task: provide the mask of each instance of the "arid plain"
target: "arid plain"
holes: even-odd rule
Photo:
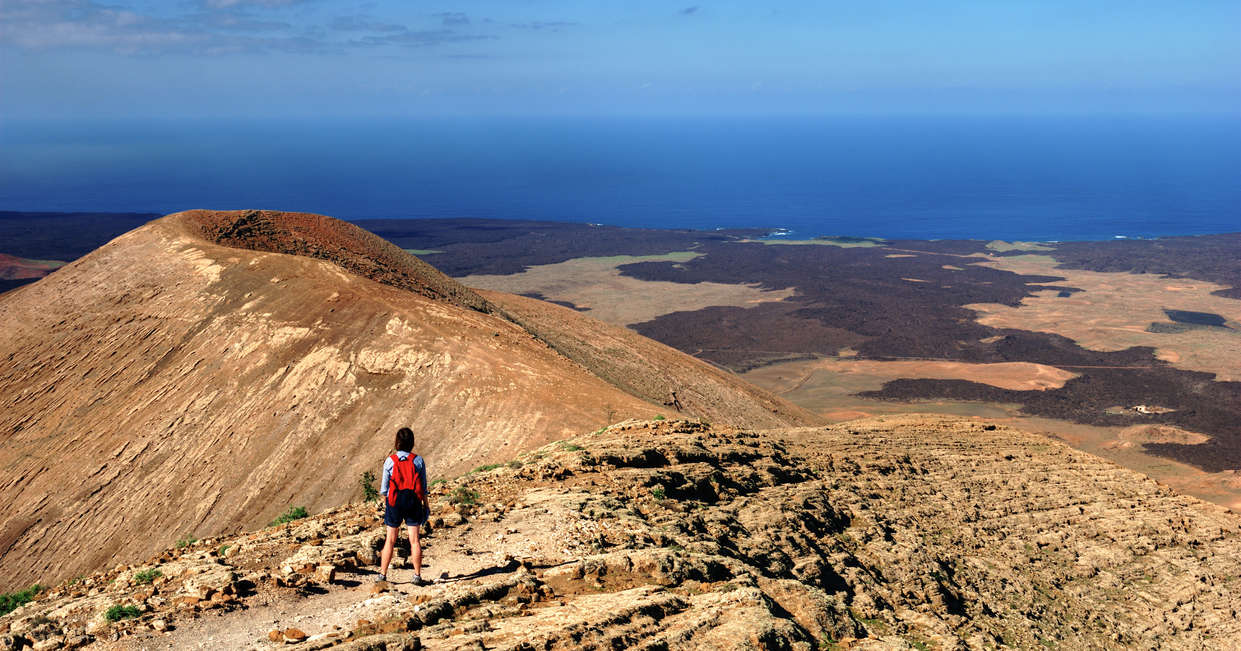
[[[1097,418],[1058,418],[1024,409],[1019,396],[1052,390],[1071,392],[1084,371],[1133,372],[1161,367],[1214,375],[1196,378],[1194,382],[1222,385],[1233,394],[1241,377],[1241,301],[1224,295],[1231,287],[1217,274],[1203,274],[1143,273],[1062,268],[1052,243],[1000,242],[955,243],[946,253],[944,242],[889,243],[874,239],[850,238],[801,241],[774,240],[760,244],[781,249],[835,247],[872,251],[873,277],[907,284],[912,292],[933,283],[937,290],[952,292],[955,275],[967,276],[975,269],[991,269],[1028,279],[1028,293],[1015,300],[961,304],[969,321],[958,331],[963,339],[978,332],[973,325],[994,330],[978,342],[996,343],[1013,330],[1051,335],[1082,349],[1103,352],[1151,350],[1150,360],[1059,360],[1038,349],[1019,352],[999,361],[970,360],[966,355],[916,356],[861,354],[851,346],[796,349],[787,345],[799,335],[781,327],[753,328],[715,348],[703,344],[708,338],[679,335],[662,340],[739,372],[743,378],[834,421],[886,414],[929,412],[999,419],[1041,432],[1144,473],[1184,492],[1241,509],[1241,473],[1235,468],[1202,468],[1192,463],[1192,451],[1177,459],[1148,448],[1153,445],[1197,446],[1216,438],[1241,439],[1241,419],[1209,434],[1179,425],[1167,416],[1185,407],[1158,404],[1170,391],[1165,387],[1153,387],[1148,401],[1115,397],[1115,404],[1097,405]],[[463,276],[466,285],[502,289],[569,304],[591,316],[635,328],[658,339],[662,330],[641,325],[668,316],[687,329],[716,327],[721,321],[743,322],[759,302],[814,299],[800,285],[744,284],[729,297],[716,282],[673,283],[627,277],[625,264],[667,262],[681,269],[711,252],[692,250],[644,259],[585,258],[534,267],[515,274]],[[885,384],[899,380],[951,381],[998,388],[1013,393],[1015,399],[989,399],[985,396],[904,395],[898,401],[882,394]],[[899,264],[926,258],[943,261],[945,257],[957,259],[935,276],[904,275]],[[1216,315],[1219,325],[1184,324],[1174,321],[1170,314]],[[700,286],[704,296],[718,297],[710,307],[680,298]],[[946,311],[958,307],[945,300],[943,305],[917,308]],[[1148,263],[1139,256],[1130,261],[1136,270]],[[1112,241],[1092,245],[1106,251]],[[651,309],[662,306],[664,312],[652,316]],[[595,273],[569,273],[587,267]]]

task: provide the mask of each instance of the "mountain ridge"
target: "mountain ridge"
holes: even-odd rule
[[[359,474],[378,465],[397,426],[413,425],[434,474],[453,473],[628,416],[650,417],[671,410],[613,386],[503,316],[471,290],[361,229],[321,216],[263,211],[192,211],[170,215],[127,233],[40,280],[0,297],[0,464],[8,470],[0,485],[12,501],[0,517],[0,590],[37,580],[58,580],[119,560],[132,559],[180,540],[262,525],[296,501],[319,511],[354,497]],[[808,413],[791,406],[773,414],[737,379],[713,377],[714,391],[765,425],[810,423]],[[246,228],[257,232],[253,249],[216,243],[238,244]],[[667,364],[691,364],[680,353],[666,357]],[[694,416],[713,419],[710,405],[704,403]]]

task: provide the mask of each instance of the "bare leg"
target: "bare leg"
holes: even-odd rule
[[[381,570],[380,574],[386,577],[388,570],[399,534],[399,527],[388,527],[387,528],[387,534],[385,544],[381,556]]]
[[[410,537],[411,557],[414,566],[415,576],[421,577],[422,561],[422,548],[420,538],[420,526],[408,526],[407,529]]]

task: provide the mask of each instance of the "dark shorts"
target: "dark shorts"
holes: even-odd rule
[[[389,527],[401,527],[402,520],[406,526],[420,526],[426,522],[427,514],[421,501],[411,492],[402,491],[397,494],[396,505],[391,505],[385,498],[384,524]]]

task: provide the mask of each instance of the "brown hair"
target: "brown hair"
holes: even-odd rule
[[[406,427],[402,427],[397,432],[395,438],[394,447],[399,451],[411,452],[414,444],[414,434],[410,428]]]

